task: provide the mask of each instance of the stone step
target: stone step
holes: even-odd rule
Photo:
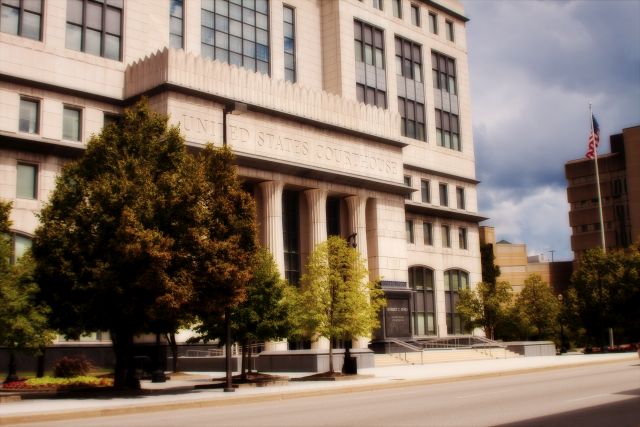
[[[497,349],[458,349],[436,350],[429,350],[421,352],[414,352],[387,354],[379,354],[375,355],[375,366],[388,366],[410,364],[420,364],[437,363],[472,360],[497,359],[521,357],[519,354],[503,349],[495,348]]]

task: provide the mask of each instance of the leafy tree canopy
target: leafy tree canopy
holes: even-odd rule
[[[307,267],[307,272],[301,279],[302,284],[295,316],[298,334],[309,338],[324,337],[330,340],[337,339],[348,340],[360,337],[369,337],[375,328],[379,327],[379,312],[386,302],[377,283],[368,280],[368,273],[361,255],[355,248],[351,248],[342,237],[333,236],[316,247],[309,257]],[[333,372],[332,354],[330,345],[330,371]]]
[[[548,339],[554,335],[560,307],[558,300],[548,283],[544,282],[541,276],[537,274],[531,274],[525,281],[523,288],[516,298],[515,309],[530,330],[527,332],[527,336],[539,339]]]
[[[496,330],[506,320],[512,300],[512,291],[511,286],[508,282],[502,281],[494,283],[482,282],[477,284],[474,290],[464,289],[460,292],[459,301],[457,307],[457,311],[462,317],[465,324],[472,328],[479,327],[483,328],[486,336],[491,339],[497,339]]]

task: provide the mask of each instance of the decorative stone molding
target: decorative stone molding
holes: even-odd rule
[[[344,98],[324,91],[314,90],[286,81],[273,79],[265,75],[179,50],[165,48],[127,66],[125,73],[125,82],[124,97],[128,99],[144,93],[164,84],[170,84],[215,96],[315,121],[386,139],[400,140],[400,118],[399,114]]]

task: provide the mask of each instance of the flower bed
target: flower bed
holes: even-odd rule
[[[92,388],[113,387],[113,379],[109,378],[101,378],[89,376],[77,376],[79,377],[65,378],[46,377],[38,378],[21,379],[13,382],[2,384],[2,390],[28,391],[29,390],[58,390],[81,389]]]

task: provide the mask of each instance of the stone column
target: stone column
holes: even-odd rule
[[[266,181],[260,183],[259,187],[262,193],[263,207],[262,223],[263,233],[263,244],[272,254],[282,276],[285,269],[284,260],[283,226],[282,221],[282,196],[284,184],[279,181]]]
[[[309,254],[313,251],[317,244],[324,242],[327,238],[326,209],[326,204],[327,194],[326,190],[320,189],[311,189],[304,192],[308,206],[309,216]],[[318,340],[312,342],[312,349],[317,349],[328,350],[330,345],[329,340],[321,336]]]
[[[282,195],[284,184],[280,181],[266,181],[259,184],[260,191],[262,192],[263,207],[262,224],[263,245],[270,251],[273,256],[281,276],[283,276],[285,270],[282,213]],[[265,342],[265,351],[283,351],[287,350],[287,340],[276,342]]]
[[[345,199],[348,208],[349,228],[349,234],[357,233],[355,241],[358,249],[365,261],[365,265],[368,269],[368,258],[366,232],[366,198],[359,196],[350,196]],[[360,337],[353,340],[353,348],[358,349],[367,348],[370,337]]]

